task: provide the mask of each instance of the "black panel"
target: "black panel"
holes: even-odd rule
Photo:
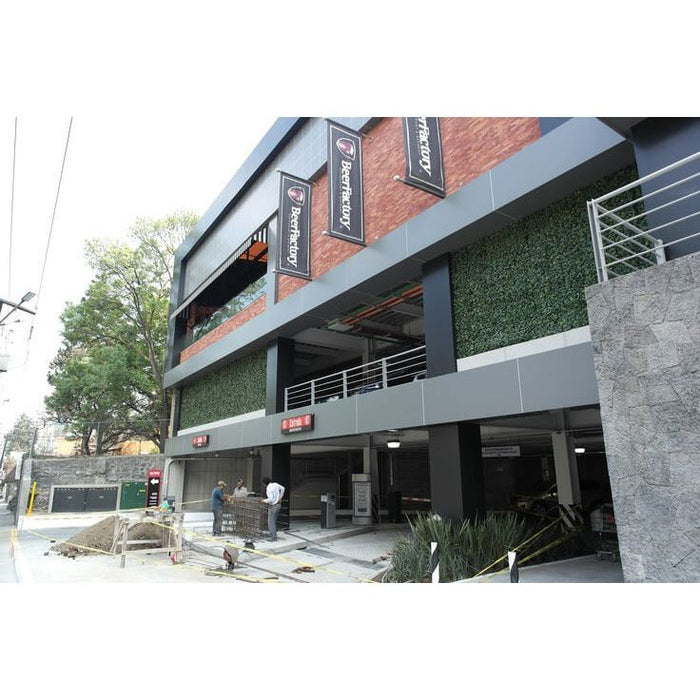
[[[434,377],[456,371],[456,357],[449,261],[449,255],[444,255],[424,265],[423,271],[423,301],[427,370],[427,377]]]
[[[89,512],[92,511],[103,511],[116,510],[118,488],[114,487],[105,488],[99,487],[85,489],[85,510]]]
[[[81,488],[56,488],[54,492],[51,512],[83,512],[85,508],[85,489]]]
[[[641,178],[697,152],[700,148],[700,118],[651,118],[634,127],[632,132],[639,177]],[[697,213],[697,197],[692,197],[667,209],[661,208],[664,203],[677,198],[690,195],[697,189],[697,178],[654,196],[647,204],[647,209],[652,207],[659,209],[646,214],[650,226],[657,227],[685,216],[691,216]],[[648,195],[667,185],[697,172],[697,163],[673,171],[667,175],[642,185],[643,192]],[[658,235],[667,243],[696,232],[698,228],[696,216],[663,229]],[[675,258],[694,253],[700,250],[700,240],[696,238],[666,248],[667,259]]]
[[[294,383],[294,340],[285,338],[279,338],[269,345],[267,350],[266,399],[266,410],[268,414],[284,411],[284,389]]]

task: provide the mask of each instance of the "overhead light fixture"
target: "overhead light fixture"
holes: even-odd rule
[[[36,296],[35,293],[31,292],[27,292],[22,298],[20,302],[20,304],[25,303],[30,300]]]
[[[586,449],[585,447],[576,447],[575,446],[574,451],[577,454],[581,454],[585,453]]]
[[[399,439],[397,438],[391,438],[393,439],[388,440],[386,444],[389,449],[396,449],[400,447],[401,443]]]

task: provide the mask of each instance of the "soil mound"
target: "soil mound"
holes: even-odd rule
[[[102,554],[109,554],[113,543],[118,516],[109,516],[103,520],[85,529],[64,542],[53,546],[50,551],[72,558],[79,556]],[[145,521],[134,524],[130,527],[128,533],[128,540],[158,540],[160,544],[151,543],[137,544],[129,544],[129,550],[161,547],[164,532],[163,528],[154,523]]]

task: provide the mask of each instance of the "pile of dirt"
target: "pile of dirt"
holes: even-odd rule
[[[112,548],[118,516],[110,516],[96,524],[83,530],[64,542],[52,546],[50,551],[72,558],[89,555],[102,554],[109,554]],[[128,531],[128,540],[159,540],[160,544],[149,543],[128,545],[130,550],[153,548],[161,546],[164,534],[163,528],[153,522],[143,521],[131,526]]]

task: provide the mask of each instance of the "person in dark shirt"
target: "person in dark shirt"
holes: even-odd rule
[[[223,481],[218,481],[216,487],[213,489],[211,497],[211,509],[214,517],[213,524],[213,536],[221,535],[222,533],[223,505],[227,498],[224,494],[224,489],[227,484]]]

